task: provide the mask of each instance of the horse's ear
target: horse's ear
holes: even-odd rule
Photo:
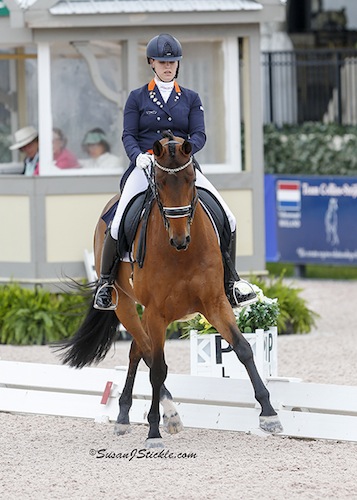
[[[158,140],[154,143],[153,147],[153,151],[155,155],[155,156],[160,157],[163,153],[163,147],[160,141]]]
[[[185,140],[182,145],[181,148],[181,152],[182,150],[183,154],[188,155],[192,152],[192,144],[189,142]]]

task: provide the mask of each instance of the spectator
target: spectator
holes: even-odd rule
[[[61,129],[57,128],[53,128],[53,155],[54,161],[56,166],[61,169],[76,168],[80,168],[79,162],[74,154],[66,148],[67,140],[63,133]]]
[[[110,152],[110,145],[104,131],[100,128],[94,128],[86,133],[82,143],[82,149],[91,157],[88,159],[80,161],[82,166],[88,168],[117,169],[121,167],[119,158]]]
[[[39,144],[38,133],[36,129],[32,126],[27,126],[16,131],[14,135],[15,143],[8,149],[13,150],[19,150],[25,154],[24,165],[24,169],[22,173],[27,176],[35,176],[39,174]]]

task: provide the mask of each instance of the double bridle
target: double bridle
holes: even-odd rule
[[[188,222],[191,226],[193,219],[198,199],[197,191],[189,205],[174,207],[166,207],[162,205],[155,180],[155,171],[153,168],[150,175],[144,170],[151,190],[157,203],[165,225],[167,230],[169,227],[169,219],[176,218],[188,217]],[[184,164],[175,168],[168,168],[160,165],[156,159],[154,161],[154,166],[167,173],[170,175],[175,174],[183,170],[193,163],[192,155],[189,160]],[[163,146],[168,146],[171,144],[180,144],[178,141],[170,140]]]

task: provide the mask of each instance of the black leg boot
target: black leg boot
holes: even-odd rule
[[[252,285],[248,281],[240,279],[239,275],[235,269],[236,249],[236,232],[234,231],[231,237],[231,242],[229,254],[229,262],[225,264],[225,289],[227,297],[232,307],[242,307],[257,302],[257,296],[253,289]]]
[[[101,267],[100,276],[94,302],[93,307],[100,310],[115,310],[117,305],[117,300],[114,305],[112,301],[112,292],[115,291],[116,295],[116,300],[118,297],[118,293],[114,285],[115,277],[114,270],[118,261],[117,248],[117,241],[113,239],[110,233],[110,228],[108,228],[106,234],[103,246],[101,260]]]

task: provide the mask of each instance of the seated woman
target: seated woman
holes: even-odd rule
[[[85,136],[82,143],[82,148],[90,157],[89,159],[81,160],[81,165],[85,168],[117,169],[121,169],[121,166],[119,158],[110,152],[110,145],[104,131],[100,128],[95,128],[88,131]]]
[[[61,169],[76,168],[80,168],[79,162],[74,154],[66,148],[67,140],[60,128],[53,128],[53,158],[56,166]]]

